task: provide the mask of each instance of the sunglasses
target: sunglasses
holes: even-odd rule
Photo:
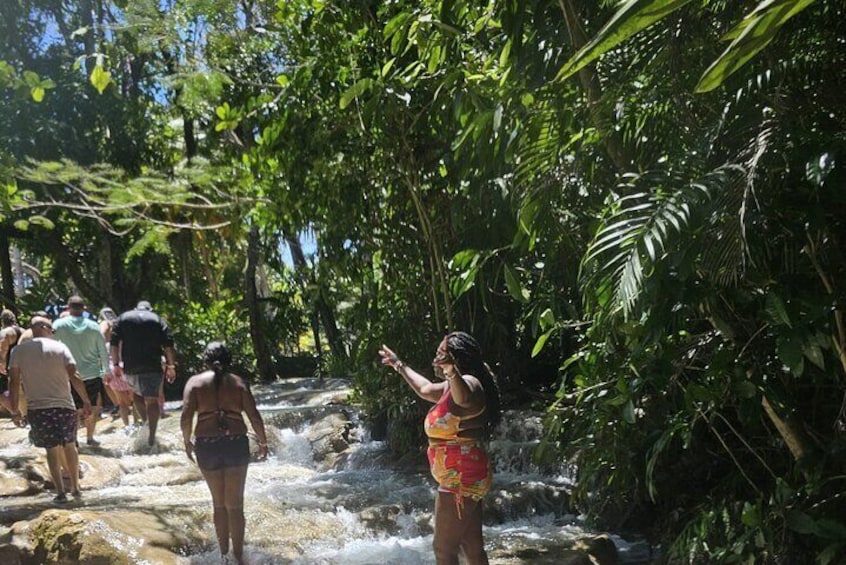
[[[53,330],[52,326],[47,324],[37,324],[32,326],[34,327],[32,328],[42,328],[48,330],[52,332]]]

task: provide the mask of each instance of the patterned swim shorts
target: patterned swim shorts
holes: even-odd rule
[[[29,439],[37,447],[50,448],[75,442],[77,433],[77,414],[75,410],[67,408],[48,408],[44,409],[29,409],[27,416],[30,426]]]

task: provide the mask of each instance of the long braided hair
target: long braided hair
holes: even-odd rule
[[[501,411],[499,392],[494,375],[489,366],[483,361],[479,343],[468,333],[457,331],[448,334],[446,338],[447,350],[453,359],[460,374],[467,374],[476,377],[482,385],[486,398],[485,414],[487,419],[486,430],[489,435],[500,421]]]
[[[208,344],[204,352],[203,359],[205,363],[214,373],[214,377],[213,381],[216,390],[220,388],[224,376],[232,360],[230,352],[224,343],[215,341]]]

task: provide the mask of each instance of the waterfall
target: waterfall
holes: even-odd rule
[[[434,564],[431,547],[434,483],[422,465],[416,469],[394,468],[383,443],[371,439],[355,408],[336,403],[348,388],[343,381],[325,381],[318,390],[315,380],[301,379],[253,387],[267,430],[270,455],[266,461],[250,463],[245,494],[246,534],[245,556],[252,564]],[[85,535],[138,563],[204,563],[219,559],[212,523],[210,495],[197,467],[183,453],[177,403],[168,403],[167,417],[160,422],[157,448],[146,448],[146,428],[124,427],[119,419],[105,418],[98,423],[99,448],[81,444],[83,500],[61,511],[83,517]],[[555,563],[577,540],[590,535],[569,506],[571,476],[566,468],[538,468],[530,456],[542,433],[541,414],[510,411],[489,444],[496,468],[494,485],[486,501],[484,535],[491,563]],[[43,520],[53,506],[42,485],[48,474],[43,466],[43,450],[29,447],[25,430],[15,429],[8,421],[0,420],[0,505],[3,517],[0,529],[0,558],[15,534],[14,522]],[[612,536],[624,562],[645,563],[649,558],[644,545]]]

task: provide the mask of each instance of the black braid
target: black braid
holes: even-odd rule
[[[447,350],[452,357],[460,374],[472,375],[478,379],[482,385],[486,398],[485,412],[487,421],[486,430],[489,435],[501,419],[501,409],[499,393],[494,374],[482,358],[480,345],[472,336],[464,332],[451,332],[447,337]]]
[[[221,385],[223,377],[231,362],[231,354],[223,342],[211,342],[206,347],[203,358],[206,364],[214,373],[214,381],[215,389],[219,389]]]

